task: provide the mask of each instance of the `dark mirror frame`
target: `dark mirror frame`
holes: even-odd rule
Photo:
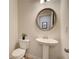
[[[56,22],[56,14],[54,10],[50,8],[45,8],[41,10],[37,15],[36,20],[36,24],[39,29],[45,31],[49,31],[50,30],[55,26]],[[40,28],[39,24],[38,23],[38,18],[41,12],[45,11],[43,10],[48,10],[53,12],[55,14],[53,16],[54,20],[53,18],[54,23],[53,21],[53,26],[49,29],[44,29]]]

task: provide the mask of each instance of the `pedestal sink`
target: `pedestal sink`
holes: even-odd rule
[[[52,46],[57,46],[55,45],[59,42],[57,40],[48,38],[37,38],[36,41],[43,45],[43,58],[41,59],[49,59],[49,47]]]

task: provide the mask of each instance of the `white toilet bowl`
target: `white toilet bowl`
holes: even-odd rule
[[[19,48],[15,50],[14,50],[12,54],[13,59],[23,59],[24,54],[25,56],[25,50],[20,48]]]
[[[15,59],[24,59],[24,56],[26,51],[29,47],[29,39],[23,40],[22,39],[20,40],[19,41],[20,48],[15,49],[12,53],[12,58]]]

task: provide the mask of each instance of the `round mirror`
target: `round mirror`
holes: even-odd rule
[[[53,10],[49,8],[46,8],[42,10],[38,13],[36,20],[36,23],[39,28],[39,29],[44,30],[49,30],[53,28],[55,24],[56,19],[56,15],[54,11],[55,10]]]

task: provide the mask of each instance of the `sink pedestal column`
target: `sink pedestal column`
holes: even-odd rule
[[[43,45],[43,59],[49,59],[49,46],[48,46],[44,44]]]

